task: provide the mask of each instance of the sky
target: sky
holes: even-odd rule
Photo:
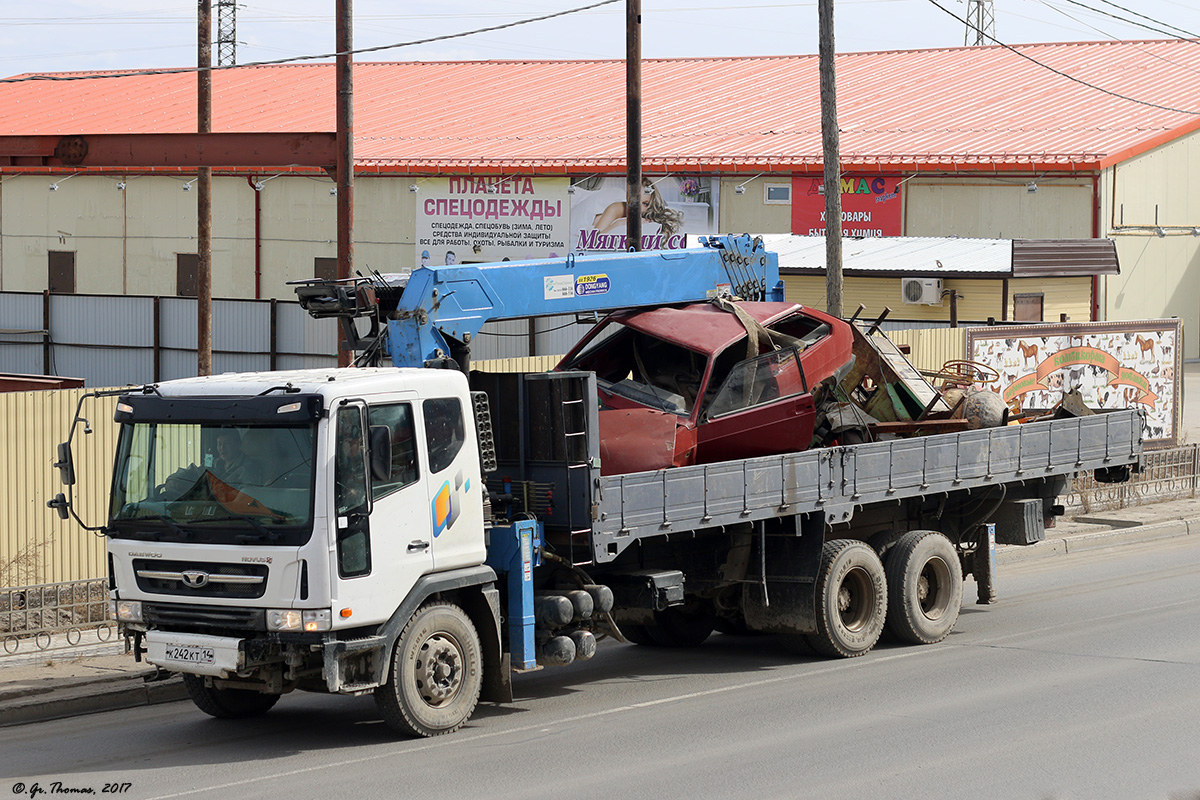
[[[353,0],[355,48],[404,45],[355,56],[358,61],[426,60],[619,59],[625,58],[625,0],[549,20],[515,24],[529,19],[594,4],[600,0],[412,0]],[[0,77],[28,73],[191,66],[196,62],[196,3],[171,0],[43,0],[21,4],[8,0],[0,5]],[[642,0],[642,54],[644,58],[813,54],[817,53],[818,3],[775,0]],[[996,38],[1006,44],[1200,36],[1200,0],[993,0]],[[948,12],[965,19],[970,0],[835,0],[835,49],[845,52],[963,46],[967,27]],[[330,53],[334,50],[334,0],[239,0],[237,7],[237,64]],[[439,37],[439,41],[416,45],[409,43]],[[506,25],[502,30],[471,32]]]

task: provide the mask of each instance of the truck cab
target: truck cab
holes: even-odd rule
[[[486,583],[483,484],[470,394],[465,376],[455,371],[415,369],[332,369],[195,378],[159,384],[145,393],[120,397],[115,418],[121,425],[108,524],[111,577],[118,616],[135,632],[149,662],[185,674],[211,696],[230,704],[229,688],[284,691],[316,682],[333,692],[385,683],[388,668],[381,656],[347,660],[328,680],[320,675],[324,653],[332,644],[377,635],[425,577],[470,568]]]

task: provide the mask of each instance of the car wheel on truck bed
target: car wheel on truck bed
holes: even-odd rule
[[[469,719],[477,704],[482,686],[481,659],[482,648],[476,629],[463,610],[454,604],[431,601],[416,611],[399,637],[386,683],[374,690],[376,704],[388,726],[399,733],[427,737],[454,732]]]
[[[816,589],[816,611],[817,633],[807,635],[808,642],[818,653],[829,656],[853,657],[862,655],[871,650],[878,640],[884,626],[887,606],[887,588],[883,565],[874,550],[864,542],[853,540],[835,540],[824,543]]]
[[[902,641],[920,644],[931,644],[943,640],[953,628],[960,612],[963,586],[961,566],[955,548],[944,535],[936,531],[918,530],[906,533],[887,552],[886,572],[889,596],[887,618],[887,628]]]
[[[184,674],[183,678],[185,687],[194,703],[200,710],[216,718],[227,719],[248,718],[262,715],[271,709],[279,699],[279,695],[263,693],[251,690],[235,689],[223,689],[206,686],[204,676]]]

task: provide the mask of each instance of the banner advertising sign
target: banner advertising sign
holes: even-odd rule
[[[902,235],[901,194],[901,176],[848,175],[841,178],[842,227],[844,237],[877,237]],[[792,232],[799,235],[825,236],[825,203],[823,178],[796,175],[793,179],[792,206]]]
[[[687,247],[689,239],[695,244],[695,235],[717,233],[718,205],[718,186],[708,177],[671,176],[659,178],[644,177],[643,181],[642,212],[642,250],[679,249]],[[591,252],[625,251],[629,249],[626,237],[627,208],[626,199],[626,179],[622,177],[595,177],[576,184],[571,195],[571,248],[578,251]]]
[[[415,226],[417,265],[493,262],[565,256],[569,231],[568,178],[508,178],[463,176],[425,179],[419,185]]]
[[[994,368],[1000,375],[999,385],[990,387],[999,392],[1011,408],[1025,410],[1048,410],[1060,402],[1064,393],[1078,388],[1088,408],[1109,409],[1140,407],[1146,410],[1145,438],[1147,447],[1167,447],[1175,445],[1179,436],[1182,408],[1181,321],[1177,319],[985,327],[967,329],[967,358]]]

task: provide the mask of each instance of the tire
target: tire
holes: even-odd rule
[[[183,674],[184,683],[189,695],[196,706],[205,713],[220,719],[240,719],[261,716],[271,709],[279,699],[279,695],[263,693],[251,690],[235,689],[223,689],[206,686],[204,676]]]
[[[932,644],[944,640],[956,623],[961,608],[963,585],[962,568],[955,548],[944,535],[935,531],[911,531],[903,536],[888,552],[886,566],[888,594],[887,628],[901,641],[918,644]]]
[[[715,621],[714,626],[715,631],[723,634],[737,636],[754,636],[761,635],[761,633],[750,628],[747,624],[743,615],[738,612],[731,616],[718,616]]]
[[[649,632],[647,626],[630,623],[620,625],[620,629],[623,635],[628,642],[638,645],[647,646],[654,646],[656,642]]]
[[[475,627],[462,609],[455,605],[443,602],[430,602],[417,610],[399,637],[386,683],[374,690],[376,705],[388,726],[398,733],[421,737],[430,737],[450,733],[461,727],[469,719],[477,704],[482,686],[481,644]]]
[[[685,648],[698,646],[708,639],[713,632],[717,621],[715,610],[710,602],[702,600],[689,600],[682,606],[671,607],[654,613],[656,624],[647,628],[647,632],[656,644],[665,647]]]
[[[821,566],[817,577],[816,614],[817,633],[808,635],[808,642],[817,653],[832,657],[857,657],[869,652],[877,642],[884,626],[887,608],[887,584],[883,566],[877,554],[866,543],[855,540],[834,540],[824,544],[821,555]]]

